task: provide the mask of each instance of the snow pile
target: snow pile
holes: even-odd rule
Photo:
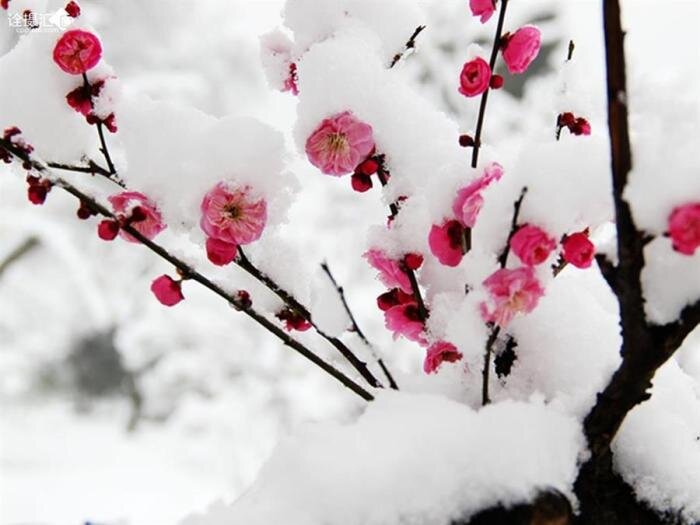
[[[529,500],[541,489],[554,488],[569,494],[584,441],[577,422],[538,401],[527,403],[509,401],[486,407],[477,412],[457,403],[439,397],[385,392],[353,423],[348,425],[328,424],[308,426],[279,445],[251,489],[232,505],[214,505],[209,513],[185,520],[185,525],[220,525],[224,523],[312,525],[425,523],[446,524],[457,518],[466,518],[480,509],[500,503],[506,505]]]
[[[627,417],[613,445],[615,467],[634,488],[637,496],[661,512],[668,511],[678,514],[689,523],[697,523],[700,519],[700,399],[696,381],[682,371],[673,358],[656,375],[651,399],[635,408]],[[700,348],[697,344],[691,350],[697,352]]]

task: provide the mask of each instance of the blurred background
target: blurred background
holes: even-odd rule
[[[171,310],[160,306],[149,293],[150,280],[169,269],[145,251],[124,243],[104,243],[96,237],[93,224],[75,220],[73,202],[54,191],[43,208],[27,203],[23,181],[0,166],[0,522],[4,524],[171,524],[217,499],[232,500],[249,485],[277,440],[300,423],[331,418],[342,420],[358,409],[350,395],[216,298],[191,286],[186,302]],[[82,1],[83,14],[102,35],[106,56],[127,90],[192,106],[212,115],[252,114],[288,134],[291,170],[300,181],[301,194],[289,213],[288,240],[300,256],[280,257],[280,264],[301,264],[312,270],[325,259],[345,289],[357,318],[401,382],[420,370],[421,351],[413,345],[392,342],[373,299],[383,290],[359,255],[364,252],[366,227],[385,221],[378,193],[358,198],[346,182],[319,175],[296,155],[289,135],[295,116],[295,97],[269,90],[260,65],[258,36],[280,24],[283,2],[247,0],[122,0],[116,2]],[[546,35],[542,54],[529,75],[506,82],[508,91],[489,107],[488,133],[496,141],[518,136],[532,116],[542,120],[550,113],[537,88],[555,81],[570,38],[575,40],[582,67],[588,67],[595,96],[602,97],[602,38],[597,0],[527,0],[510,4],[510,24],[537,23]],[[418,51],[402,64],[407,80],[468,130],[475,119],[475,104],[467,104],[455,90],[468,43],[476,41],[490,47],[492,25],[485,28],[469,16],[466,1],[425,1],[428,29],[419,38]],[[691,31],[700,14],[696,0],[661,2],[638,0],[626,2],[631,47],[639,61],[676,65],[657,70],[662,76],[699,62],[698,47],[676,46],[684,30]],[[19,36],[0,19],[0,55],[10,50]],[[671,3],[681,10],[669,14]]]

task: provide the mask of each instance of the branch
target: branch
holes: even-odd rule
[[[518,198],[513,205],[513,213],[511,221],[511,226],[506,243],[498,259],[501,268],[505,268],[507,264],[507,261],[510,250],[511,239],[515,234],[518,228],[519,217],[523,201],[528,189],[527,187],[523,187]]]
[[[102,121],[98,120],[96,123],[99,138],[101,146],[100,150],[103,154],[107,163],[110,176],[111,175],[118,179],[116,169],[112,161],[106,142],[104,134]],[[82,76],[85,88],[89,93],[91,90],[91,86],[87,77],[87,74],[83,71]]]
[[[10,266],[22,258],[39,245],[39,241],[35,236],[30,236],[8,254],[0,263],[0,278]]]
[[[350,378],[315,354],[309,349],[254,309],[251,305],[247,304],[234,294],[228,292],[191,267],[186,263],[173,255],[160,245],[145,237],[137,230],[128,224],[123,224],[121,228],[150,250],[177,268],[184,279],[193,280],[225,300],[269,331],[288,346],[320,368],[356,394],[367,401],[372,401],[374,396]],[[79,199],[84,205],[89,207],[94,213],[116,221],[118,217],[107,208],[99,203],[92,197],[84,193],[67,181],[57,176],[52,176],[51,180],[53,184]],[[44,172],[50,171],[47,166],[35,160],[31,160],[31,164],[37,171]],[[19,155],[15,156],[22,160],[28,160]],[[14,154],[13,149],[5,148]]]
[[[331,272],[327,262],[322,262],[321,267],[335,288],[339,296],[343,306],[351,322],[351,330],[355,332],[364,344],[365,344],[372,354],[385,375],[392,389],[398,390],[398,386],[386,366],[381,357],[378,356],[374,347],[360,328],[352,312],[346,299],[343,287],[339,285]]]
[[[481,97],[472,153],[471,164],[472,168],[476,168],[478,161],[478,157],[481,144],[481,137],[483,129],[483,125],[488,97],[490,89],[486,89]],[[489,64],[491,71],[494,71],[498,53],[500,47],[503,27],[508,0],[501,0],[501,6],[491,54]]]
[[[489,378],[491,357],[494,345],[500,333],[500,328],[498,325],[494,325],[487,341],[485,354],[484,357],[484,366],[482,372],[482,407],[490,403],[489,390]]]
[[[415,41],[418,35],[427,27],[423,25],[419,25],[415,30],[406,43],[403,50],[399,53],[395,54],[389,67],[389,69],[393,68],[401,59],[404,55],[408,51],[415,48]]]
[[[382,388],[381,384],[368,368],[365,362],[359,359],[340,339],[331,336],[321,329],[313,320],[311,314],[307,308],[303,305],[290,293],[276,283],[273,279],[263,272],[258,269],[246,256],[240,245],[238,251],[239,257],[234,261],[238,266],[244,270],[274,293],[289,307],[298,312],[312,325],[316,332],[340,352],[340,353],[361,376],[366,380],[368,384],[374,388]]]

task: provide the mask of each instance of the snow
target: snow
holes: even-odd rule
[[[553,488],[566,493],[570,492],[584,441],[577,421],[534,399],[528,403],[508,401],[474,411],[461,404],[436,396],[386,392],[373,402],[357,420],[347,425],[329,424],[309,425],[281,442],[262,470],[257,482],[235,503],[228,507],[217,505],[207,514],[191,517],[182,525],[218,525],[224,522],[258,524],[276,523],[376,524],[423,523],[448,524],[453,518],[466,518],[478,510],[497,503],[509,504],[526,501],[534,496],[538,489]],[[518,433],[518,446],[514,447],[510,437]]]

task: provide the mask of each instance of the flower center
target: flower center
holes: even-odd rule
[[[235,220],[241,217],[242,213],[241,209],[239,205],[234,203],[230,203],[225,205],[223,211],[225,215],[226,215],[228,219]]]
[[[348,142],[345,134],[336,132],[329,134],[327,140],[328,149],[334,152],[338,152],[343,150],[347,148]]]

